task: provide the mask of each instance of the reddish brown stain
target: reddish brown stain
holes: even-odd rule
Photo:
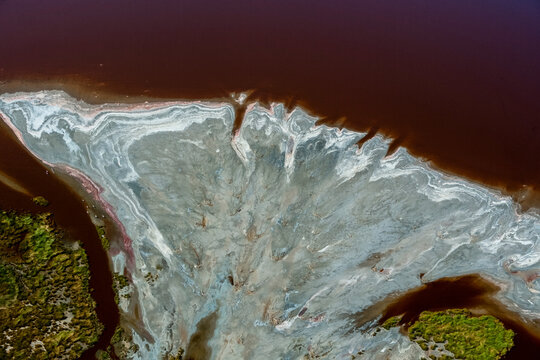
[[[214,335],[217,319],[218,321],[218,316],[217,312],[214,312],[199,321],[195,332],[191,336],[184,357],[187,360],[206,360],[211,358],[212,350],[208,344],[208,343]]]

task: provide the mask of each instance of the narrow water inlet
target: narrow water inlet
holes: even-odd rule
[[[112,286],[112,277],[109,267],[109,259],[103,249],[95,228],[89,217],[85,204],[80,196],[62,181],[51,169],[46,167],[27,151],[25,147],[21,145],[11,131],[4,123],[0,120],[0,172],[17,182],[18,186],[27,190],[31,195],[0,183],[0,208],[7,210],[15,210],[34,213],[51,212],[58,226],[66,232],[67,238],[79,241],[83,246],[87,255],[91,274],[90,279],[90,286],[93,290],[91,294],[97,304],[96,309],[99,321],[106,327],[95,346],[83,354],[82,359],[94,359],[95,352],[99,349],[106,349],[117,325],[119,320],[118,308],[114,300],[114,294]],[[33,203],[32,196],[41,195],[49,201],[49,205],[45,209]]]

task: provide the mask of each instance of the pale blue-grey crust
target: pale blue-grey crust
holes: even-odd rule
[[[84,174],[102,190],[100,197],[112,207],[130,240],[132,249],[113,256],[116,272],[128,266],[135,283],[131,300],[121,298],[121,308],[127,309],[129,301],[138,301],[146,330],[154,339],[152,343],[133,333],[143,359],[155,358],[167,351],[185,347],[199,320],[218,311],[217,329],[210,342],[213,359],[298,359],[309,353],[334,359],[363,350],[372,358],[417,359],[421,349],[394,330],[373,334],[353,329],[353,315],[394,292],[420,286],[419,273],[425,273],[423,280],[481,272],[502,285],[501,300],[528,319],[540,317],[540,284],[515,275],[540,268],[540,218],[533,212],[518,214],[512,199],[467,181],[435,171],[402,148],[385,158],[390,140],[378,135],[359,148],[355,144],[366,134],[315,125],[315,119],[299,108],[288,114],[279,103],[266,110],[256,104],[249,105],[240,131],[233,136],[234,107],[226,103],[174,103],[127,105],[86,105],[59,91],[0,95],[0,109],[33,154],[53,166],[65,165]],[[365,261],[378,253],[379,261]],[[149,272],[158,279],[144,279]]]

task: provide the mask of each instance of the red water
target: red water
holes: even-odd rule
[[[2,37],[0,64],[0,92],[20,88],[13,80],[29,80],[37,88],[74,82],[85,86],[77,95],[96,101],[106,100],[105,91],[119,95],[188,98],[210,98],[226,96],[230,91],[253,89],[255,98],[285,100],[291,104],[300,103],[322,116],[328,116],[330,123],[363,130],[374,129],[391,136],[414,153],[432,161],[439,167],[513,192],[516,198],[526,196],[529,203],[539,199],[540,172],[540,3],[536,0],[401,1],[359,0],[322,1],[312,0],[234,1],[200,0],[195,1],[99,0],[87,1],[65,0],[0,0],[0,33]]]
[[[411,0],[407,1],[355,0],[324,1],[320,0],[227,1],[219,0],[92,0],[0,0],[0,92],[35,89],[62,88],[90,102],[118,100],[135,101],[141,97],[194,99],[226,97],[232,91],[253,90],[252,99],[285,101],[289,106],[302,105],[325,119],[329,124],[389,135],[395,139],[393,146],[404,145],[414,154],[432,161],[435,166],[509,192],[525,206],[540,205],[540,2],[536,0],[463,0],[445,1]],[[18,160],[23,158],[13,144],[1,144],[0,169],[12,177],[36,186],[36,191],[49,197],[46,184],[30,178],[39,165]],[[0,189],[2,199],[9,197],[6,189]]]

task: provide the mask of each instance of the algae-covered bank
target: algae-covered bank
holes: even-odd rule
[[[409,338],[419,344],[425,352],[425,358],[436,359],[458,359],[473,360],[477,359],[488,360],[499,360],[514,346],[514,332],[509,329],[505,329],[504,325],[496,318],[490,315],[473,316],[471,312],[465,309],[452,309],[438,312],[423,311],[416,322],[406,326]],[[384,329],[388,330],[399,325],[402,317],[396,316],[385,321],[382,325]]]
[[[84,351],[95,344],[103,330],[103,325],[99,322],[96,312],[96,304],[91,295],[91,290],[89,285],[90,273],[86,254],[79,242],[67,241],[62,232],[55,224],[52,215],[47,213],[32,215],[0,210],[0,359],[78,359]]]

